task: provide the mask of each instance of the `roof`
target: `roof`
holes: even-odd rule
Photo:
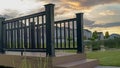
[[[92,32],[91,31],[87,29],[82,29],[88,32]]]

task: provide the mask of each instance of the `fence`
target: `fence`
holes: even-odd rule
[[[22,51],[39,52],[46,52],[47,55],[51,56],[55,56],[55,50],[59,49],[60,50],[64,49],[65,50],[70,50],[72,49],[77,50],[77,53],[82,53],[84,48],[83,47],[83,37],[82,39],[83,31],[83,14],[81,13],[76,14],[76,18],[64,20],[54,22],[54,4],[47,4],[49,5],[45,5],[45,11],[43,12],[38,13],[26,16],[13,19],[9,20],[5,20],[4,18],[0,18],[0,37],[0,49],[3,54],[6,51],[19,51],[24,52]]]

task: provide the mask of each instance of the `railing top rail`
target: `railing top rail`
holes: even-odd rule
[[[54,22],[55,24],[63,22],[74,21],[76,20],[76,18],[72,18],[70,19],[69,19],[57,21]]]
[[[44,11],[42,12],[41,12],[29,15],[16,18],[8,20],[7,20],[3,23],[10,22],[20,20],[31,18],[39,16],[45,15],[45,11]]]

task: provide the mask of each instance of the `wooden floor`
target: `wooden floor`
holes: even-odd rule
[[[21,57],[21,53],[15,52],[6,52],[6,54],[0,54],[0,65],[5,66],[19,68],[21,68],[21,64],[22,64],[24,59],[26,59],[31,65],[32,68],[39,68],[38,65],[38,63],[39,65],[41,61],[42,62],[41,65],[47,64],[47,66],[46,68],[93,68],[97,66],[98,64],[98,60],[94,59],[88,59],[86,58],[86,54],[78,54],[72,53],[60,52],[56,52],[56,56],[54,57],[50,57],[46,58],[46,54],[45,53],[35,52],[25,52],[23,57],[22,55]],[[13,63],[14,60],[14,65]],[[47,59],[47,63],[46,62]],[[43,66],[42,68],[44,68]]]

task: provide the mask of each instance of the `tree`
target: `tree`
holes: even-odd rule
[[[109,31],[105,32],[105,36],[104,37],[105,39],[109,38],[109,32],[107,32]]]
[[[99,38],[98,37],[97,31],[94,31],[92,35],[92,39],[94,40]]]

